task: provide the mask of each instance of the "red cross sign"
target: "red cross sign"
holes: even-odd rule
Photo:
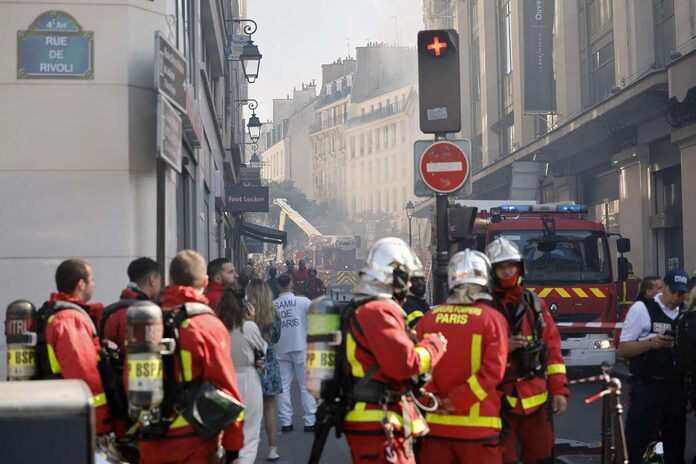
[[[434,50],[435,56],[441,56],[442,52],[441,49],[443,49],[447,47],[447,43],[445,42],[440,42],[439,36],[435,36],[433,39],[433,43],[429,44],[427,47],[428,50]]]

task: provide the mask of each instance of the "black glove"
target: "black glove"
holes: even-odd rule
[[[226,464],[230,464],[239,457],[239,450],[232,451],[228,450],[226,452],[225,462]]]

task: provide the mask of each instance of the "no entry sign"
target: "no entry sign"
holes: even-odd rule
[[[427,147],[423,152],[420,158],[419,167],[420,175],[427,187],[438,193],[451,193],[460,189],[465,183],[469,175],[469,164],[468,159],[464,151],[457,145],[449,141],[438,141]]]

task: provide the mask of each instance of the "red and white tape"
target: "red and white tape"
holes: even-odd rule
[[[616,323],[594,322],[583,323],[571,322],[557,322],[556,326],[560,328],[586,328],[609,329],[619,329],[623,327],[623,323],[618,322]]]
[[[569,384],[573,385],[574,384],[579,384],[593,382],[602,380],[603,376],[601,375],[596,375],[594,376],[588,377],[569,381]]]

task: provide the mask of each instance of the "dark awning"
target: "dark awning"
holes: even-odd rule
[[[241,228],[241,235],[252,238],[257,240],[269,243],[286,245],[287,239],[287,233],[283,231],[244,221]]]

